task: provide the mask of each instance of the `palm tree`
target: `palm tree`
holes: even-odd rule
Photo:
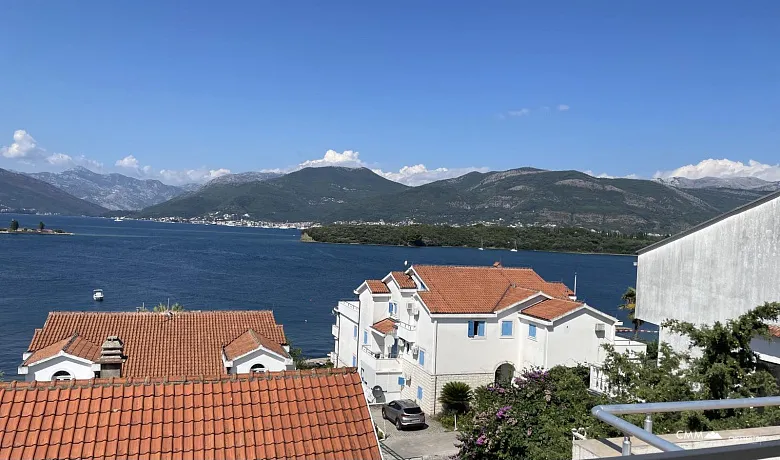
[[[442,389],[442,392],[439,399],[446,411],[451,411],[462,414],[468,411],[469,405],[472,398],[472,391],[469,385],[463,382],[453,381],[445,384]]]
[[[636,292],[634,287],[629,287],[626,291],[621,298],[624,303],[618,307],[622,310],[628,311],[628,318],[633,324],[635,333],[638,332],[639,327],[645,322],[635,317],[636,299]]]

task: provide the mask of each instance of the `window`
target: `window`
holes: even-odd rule
[[[531,338],[535,339],[537,335],[537,329],[536,325],[532,324],[529,324],[529,328],[528,333],[529,338]]]
[[[396,315],[398,310],[397,308],[397,304],[394,302],[389,302],[389,304],[388,311],[391,316],[395,316]]]
[[[398,384],[399,386],[403,386],[405,383],[405,378],[399,376],[398,379]]]
[[[266,370],[265,366],[262,364],[256,364],[250,367],[250,373],[256,373],[265,372]]]
[[[485,337],[485,321],[468,321],[468,337],[472,338],[477,337]]]
[[[363,342],[364,344],[368,344],[368,332],[366,331],[364,331]]]
[[[421,366],[424,366],[425,362],[425,351],[421,349],[418,353],[418,361]]]
[[[358,337],[358,329],[357,325],[354,325],[353,328],[353,337],[356,338]]]
[[[69,373],[66,371],[58,371],[53,374],[52,379],[54,381],[73,380],[73,376]]]
[[[353,354],[352,357],[352,367],[356,367],[357,363],[357,359],[356,355]]]
[[[420,400],[424,399],[423,398],[423,390],[421,386],[418,386],[417,389],[417,398]]]
[[[513,321],[511,320],[506,320],[501,322],[501,336],[504,337],[511,337],[513,334]]]

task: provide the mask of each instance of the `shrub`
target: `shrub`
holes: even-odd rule
[[[463,382],[459,382],[455,381],[446,383],[443,388],[439,400],[443,406],[446,412],[453,412],[461,414],[467,412],[472,398],[472,391],[469,385]]]

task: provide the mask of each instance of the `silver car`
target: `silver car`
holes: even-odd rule
[[[406,399],[404,400],[395,400],[385,404],[382,408],[382,414],[383,418],[394,423],[397,429],[401,431],[404,427],[415,426],[425,426],[425,414],[416,402],[412,400]]]

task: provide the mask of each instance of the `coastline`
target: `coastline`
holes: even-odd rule
[[[375,243],[349,243],[331,242],[314,240],[309,235],[309,239],[305,240],[301,239],[300,242],[309,243],[343,245],[368,246],[402,247],[407,248],[451,248],[474,249],[479,248],[468,246],[451,246],[447,245],[427,246],[421,246],[399,245]],[[567,254],[594,255],[624,256],[631,257],[637,257],[637,254],[616,253],[602,252],[588,252],[566,251],[562,251],[539,249],[518,249],[518,252],[541,252]],[[485,247],[484,250],[497,251],[503,251],[510,252],[510,248],[497,248]]]
[[[72,236],[76,234],[69,232],[50,232],[28,231],[9,231],[0,231],[0,234],[28,235],[67,235]]]

